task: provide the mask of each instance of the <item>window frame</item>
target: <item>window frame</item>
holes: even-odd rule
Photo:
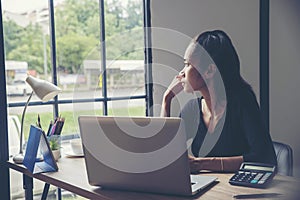
[[[145,99],[146,106],[145,113],[146,116],[153,116],[153,99],[152,86],[153,88],[152,79],[152,66],[151,33],[150,29],[151,25],[150,16],[150,0],[142,0],[143,5],[144,31],[144,68],[145,90],[145,95],[124,96],[118,97],[111,97],[107,95],[107,85],[106,62],[106,55],[105,32],[105,19],[104,4],[104,0],[99,0],[100,33],[101,55],[101,64],[103,68],[102,89],[102,97],[98,98],[71,99],[59,100],[58,96],[48,102],[34,101],[29,102],[28,106],[53,105],[53,117],[55,118],[59,116],[59,111],[58,106],[62,104],[84,103],[95,102],[103,102],[103,115],[108,115],[108,101],[128,100],[141,99]],[[57,85],[56,46],[55,26],[54,11],[54,5],[53,0],[49,0],[49,17],[50,39],[51,58],[52,78],[52,83]],[[14,103],[8,103],[8,107],[20,107],[25,106],[26,102],[18,102]]]

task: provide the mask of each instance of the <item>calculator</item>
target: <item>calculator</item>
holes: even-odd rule
[[[243,162],[240,167],[239,171],[238,171],[230,178],[229,183],[233,185],[243,186],[259,188],[265,188],[271,181],[276,173],[276,166],[262,163],[247,162]]]

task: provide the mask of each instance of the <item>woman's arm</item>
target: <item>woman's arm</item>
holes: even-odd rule
[[[179,80],[179,76],[176,76],[165,92],[163,96],[161,111],[161,117],[170,117],[170,114],[171,102],[174,97],[183,90],[183,87]]]
[[[190,168],[192,173],[198,172],[202,170],[217,171],[221,171],[232,172],[237,171],[240,167],[240,166],[243,161],[243,156],[222,157],[210,157],[198,158],[191,156],[189,156]]]
[[[173,98],[171,94],[166,92],[163,97],[162,103],[161,112],[160,116],[163,117],[170,117],[170,111],[172,98]]]

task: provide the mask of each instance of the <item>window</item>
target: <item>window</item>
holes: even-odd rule
[[[144,14],[145,4],[143,0],[58,0],[27,0],[22,2],[13,0],[2,0],[5,58],[7,89],[8,114],[20,118],[30,90],[26,84],[22,84],[20,91],[14,91],[15,87],[8,87],[9,84],[22,82],[26,78],[27,73],[58,85],[63,91],[53,100],[43,103],[34,95],[31,100],[25,116],[24,129],[25,140],[27,140],[29,129],[28,124],[34,124],[37,120],[37,115],[40,115],[43,129],[47,129],[49,124],[55,117],[60,116],[66,118],[62,133],[65,138],[70,138],[79,133],[77,119],[80,114],[138,116],[144,116],[150,114],[147,108],[152,97],[149,93],[149,67],[145,67],[145,49]],[[16,3],[25,5],[14,6]],[[13,154],[18,152],[9,152]]]
[[[32,75],[55,83],[64,90],[58,96],[57,101],[51,101],[47,103],[38,103],[39,99],[34,96],[30,103],[26,116],[25,123],[34,123],[38,112],[41,116],[42,124],[45,128],[51,118],[52,108],[44,104],[57,104],[57,110],[58,114],[65,117],[69,123],[78,121],[73,117],[82,114],[98,114],[111,115],[116,114],[141,116],[146,114],[146,107],[145,102],[146,96],[145,83],[144,50],[143,7],[143,0],[130,0],[126,1],[116,0],[99,1],[95,0],[85,0],[79,1],[73,0],[53,1],[54,13],[55,35],[51,32],[52,28],[49,23],[50,9],[47,0],[27,10],[18,10],[10,9],[8,0],[3,0],[3,15],[7,82],[14,82],[25,79],[27,72]],[[21,92],[12,91],[8,88],[9,115],[20,115],[28,95],[28,87]],[[64,134],[73,134],[78,131],[64,127]],[[53,46],[51,35],[55,42]],[[102,6],[98,3],[104,2]]]

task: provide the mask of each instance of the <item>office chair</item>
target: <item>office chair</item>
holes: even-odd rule
[[[282,143],[273,141],[273,144],[277,159],[277,173],[283,175],[292,176],[293,174],[293,153],[292,149],[289,145]]]

